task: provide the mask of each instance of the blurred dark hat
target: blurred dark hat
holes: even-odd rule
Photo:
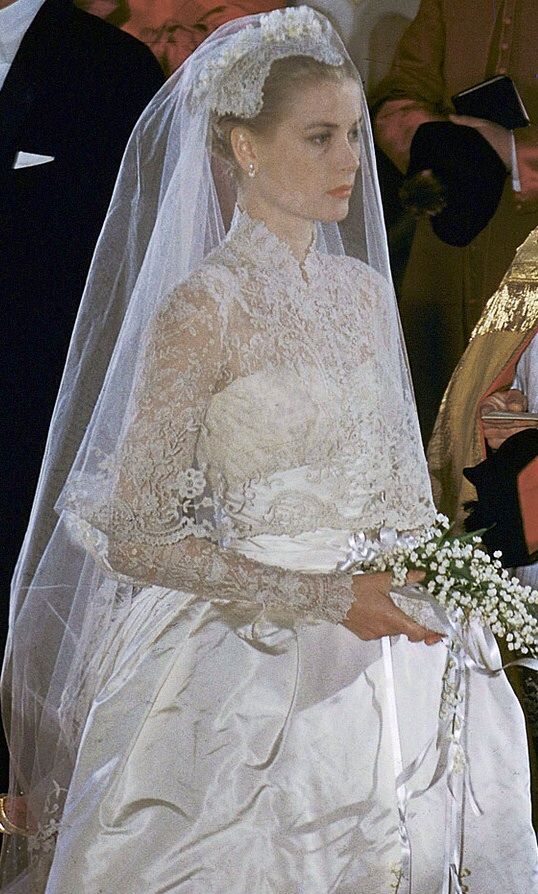
[[[417,130],[411,143],[409,168],[400,191],[402,203],[417,214],[427,214],[436,235],[445,243],[461,247],[468,245],[484,228],[495,213],[502,195],[507,174],[504,163],[485,138],[474,128],[447,121],[423,123]]]

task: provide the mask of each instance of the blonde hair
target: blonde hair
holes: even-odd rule
[[[302,87],[322,81],[329,82],[339,82],[350,78],[356,81],[357,75],[352,65],[347,61],[338,66],[330,65],[307,56],[292,56],[274,61],[263,87],[263,106],[256,118],[246,119],[233,115],[215,116],[212,125],[212,152],[226,162],[235,174],[239,174],[240,170],[236,160],[231,141],[231,134],[234,128],[240,126],[248,128],[256,134],[268,133],[281,119],[292,96]]]

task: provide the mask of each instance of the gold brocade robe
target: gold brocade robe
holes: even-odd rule
[[[538,227],[527,238],[519,250],[500,286],[488,303],[480,320],[472,333],[470,342],[451,379],[442,402],[428,450],[428,459],[435,501],[438,508],[459,524],[464,520],[463,502],[476,498],[474,487],[463,477],[463,467],[477,464],[485,455],[479,415],[479,405],[483,398],[494,391],[510,387],[518,359],[536,332],[538,325]]]
[[[498,289],[487,304],[483,314],[472,334],[470,342],[453,375],[444,396],[428,449],[428,461],[435,503],[461,529],[465,514],[463,503],[476,498],[475,488],[463,476],[463,467],[477,465],[485,456],[485,446],[480,419],[480,403],[491,393],[511,386],[519,358],[538,331],[538,228],[536,228],[519,249],[512,264]],[[518,672],[519,667],[508,670],[509,678],[522,704],[529,723],[534,711],[529,701],[529,692],[525,691],[529,680]],[[538,830],[538,757],[532,746],[529,751],[531,764],[534,826]],[[506,651],[501,640],[500,645],[504,663],[511,661],[514,655]],[[527,676],[536,677],[532,671]]]

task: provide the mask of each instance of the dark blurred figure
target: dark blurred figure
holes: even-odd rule
[[[91,257],[107,208],[124,148],[138,116],[164,81],[163,73],[149,49],[133,38],[73,6],[69,0],[0,0],[0,299],[2,312],[0,464],[1,471],[0,632],[5,637],[10,579],[27,524],[50,419],[73,326]]]
[[[427,218],[418,221],[407,266],[400,290],[400,307],[415,386],[424,440],[428,442],[443,392],[487,299],[495,291],[519,244],[538,223],[538,128],[534,123],[538,121],[538,5],[535,0],[506,0],[492,4],[491,0],[422,0],[417,17],[406,31],[398,47],[390,72],[371,97],[378,145],[402,173],[408,169],[410,145],[420,124],[447,119],[454,111],[450,96],[496,74],[508,74],[515,82],[534,126],[515,131],[516,151],[522,190],[516,193],[509,173],[500,202],[491,222],[464,248],[445,244],[435,235]],[[495,150],[510,172],[511,166],[511,132],[480,119],[459,119],[474,128]],[[404,233],[396,236],[404,241],[413,228],[403,219]]]
[[[414,237],[416,226],[416,217],[407,209],[403,207],[399,195],[404,178],[401,173],[380,148],[376,148],[376,155],[377,169],[382,200],[385,225],[386,226],[392,276],[396,292],[400,295],[407,265]]]

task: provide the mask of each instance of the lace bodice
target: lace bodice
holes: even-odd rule
[[[433,511],[412,401],[402,385],[399,340],[388,283],[359,260],[322,254],[313,247],[302,264],[261,222],[242,215],[220,247],[169,298],[153,324],[133,401],[133,418],[116,456],[105,463],[98,497],[82,476],[73,509],[101,533],[100,548],[111,568],[139,581],[192,590],[210,598],[242,599],[283,604],[305,614],[339,621],[352,601],[350,580],[335,570],[325,574],[300,573],[252,561],[239,554],[238,544],[269,535],[295,537],[324,529],[347,532],[390,526],[402,530],[415,529],[432,520]],[[102,498],[113,469],[115,477],[110,498]],[[92,509],[80,511],[80,487]]]

